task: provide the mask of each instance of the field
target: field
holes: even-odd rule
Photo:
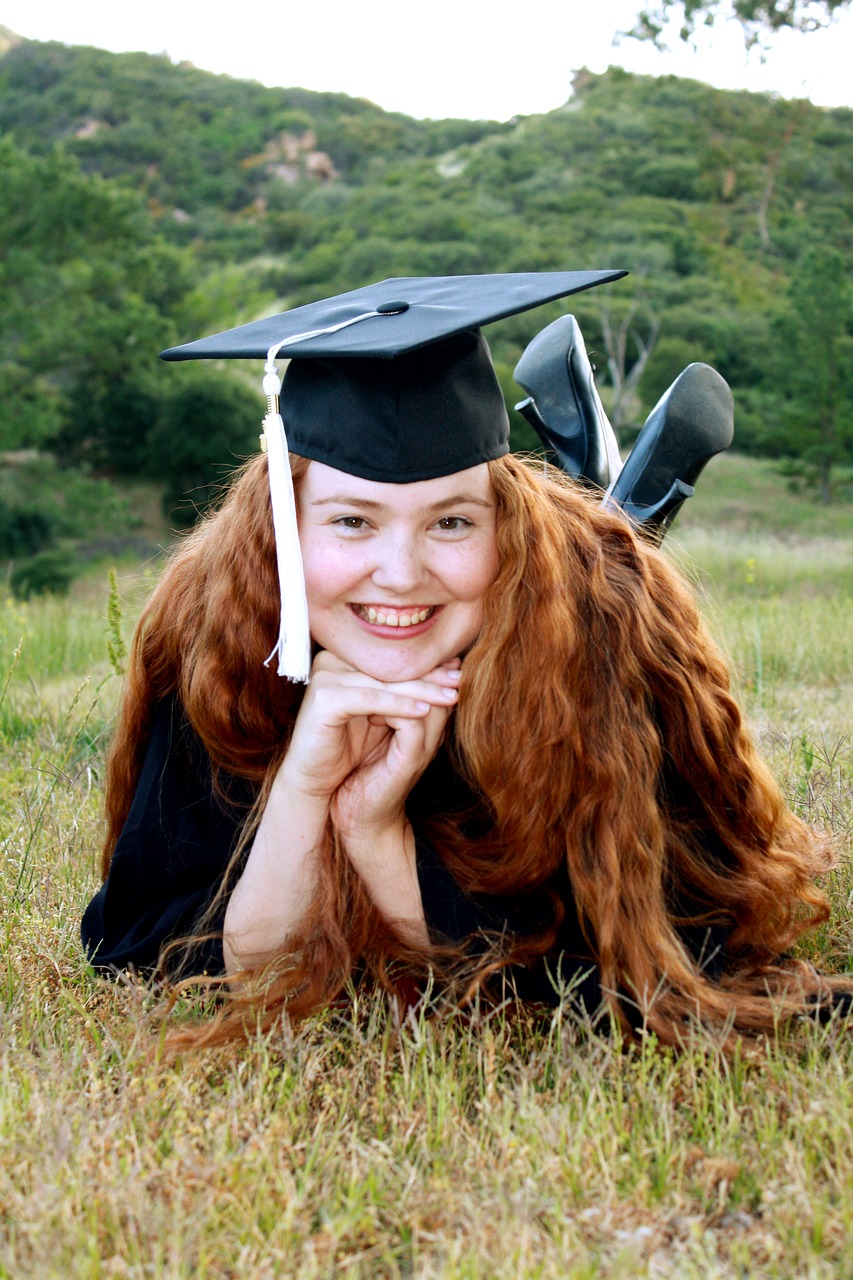
[[[592,1033],[562,1013],[536,1023],[497,1012],[449,1024],[412,1020],[400,1027],[382,1000],[365,998],[276,1036],[167,1065],[151,1055],[160,1021],[155,996],[136,985],[102,983],[84,965],[78,941],[78,918],[97,882],[101,761],[119,688],[116,616],[110,617],[107,563],[77,582],[68,600],[0,601],[0,806],[5,910],[0,1012],[0,1276],[14,1278],[189,1277],[543,1277],[832,1277],[853,1275],[853,1038],[846,1024],[804,1025],[726,1059],[704,1038],[677,1056],[647,1040],[635,1049]],[[819,510],[804,496],[791,494],[768,466],[735,457],[717,460],[673,532],[669,550],[695,582],[710,624],[731,656],[741,701],[793,807],[837,835],[842,859],[828,886],[835,908],[832,922],[805,946],[816,965],[838,971],[853,966],[853,749],[853,512],[849,506]],[[124,636],[157,566],[118,565]]]

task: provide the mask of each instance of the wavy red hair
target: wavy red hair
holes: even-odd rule
[[[799,1010],[821,984],[806,966],[777,960],[805,930],[826,919],[829,909],[814,880],[832,864],[828,844],[789,811],[776,782],[759,757],[731,694],[726,666],[700,619],[692,591],[664,557],[625,522],[564,477],[510,455],[489,465],[498,507],[499,575],[486,598],[483,628],[466,658],[451,748],[457,768],[483,802],[490,834],[474,840],[438,815],[430,836],[460,885],[467,890],[511,895],[543,884],[562,866],[567,869],[581,925],[615,1013],[625,1021],[621,1000],[633,1001],[662,1040],[677,1041],[689,1019],[745,1031],[770,1029],[780,1012]],[[157,700],[176,692],[215,769],[256,783],[259,813],[286,746],[302,692],[262,665],[278,626],[275,560],[265,463],[260,457],[246,465],[217,513],[203,521],[178,549],[143,614],[134,640],[125,695],[108,763],[104,873],[131,803]],[[387,984],[395,962],[426,969],[449,964],[447,954],[413,954],[377,914],[330,829],[318,895],[293,953],[276,959],[232,998],[225,1013],[205,1028],[177,1036],[179,1043],[214,1043],[241,1033],[247,1006],[268,1026],[284,1009],[299,1017],[335,997],[358,964]],[[726,978],[712,982],[683,945],[678,926],[719,922],[730,929]],[[518,943],[500,962],[530,960],[553,943],[556,927]],[[724,856],[711,856],[702,833],[709,833]],[[297,486],[307,462],[292,459]],[[661,787],[663,777],[676,780],[676,794]]]

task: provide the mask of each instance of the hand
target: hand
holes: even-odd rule
[[[282,768],[282,782],[304,794],[326,798],[341,837],[386,829],[401,820],[407,795],[438,749],[450,714],[458,699],[459,661],[442,665],[421,679],[388,684],[363,674],[328,652],[320,652],[313,665],[311,679],[295,725],[292,740]]]
[[[416,717],[394,716],[370,716],[370,729],[363,741],[363,755],[360,763],[339,786],[332,800],[332,814],[335,826],[351,853],[353,843],[379,837],[393,827],[401,829],[404,822],[406,799],[420,777],[434,757],[442,741],[448,720],[458,697],[455,686],[440,683],[446,671],[432,674],[426,680],[437,674],[436,691],[441,700],[438,704],[430,703],[427,712]]]

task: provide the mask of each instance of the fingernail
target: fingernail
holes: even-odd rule
[[[442,694],[446,700],[455,700],[458,696],[458,690],[452,687],[446,687],[442,689]]]
[[[423,712],[430,710],[430,704],[426,702],[422,701],[416,701],[415,704],[416,709]]]
[[[445,674],[445,679],[454,684],[457,684],[461,678],[461,671],[457,669],[453,670],[448,670]]]

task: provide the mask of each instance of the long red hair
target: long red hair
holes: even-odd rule
[[[537,887],[565,867],[587,945],[615,1013],[624,1019],[620,996],[640,1005],[647,1025],[668,1043],[679,1038],[688,1018],[747,1031],[771,1028],[779,1012],[794,1011],[821,985],[806,966],[777,960],[803,932],[828,917],[827,903],[814,881],[833,861],[827,842],[789,811],[776,782],[758,755],[730,692],[727,667],[699,617],[692,591],[663,556],[619,517],[562,477],[511,455],[489,464],[498,507],[499,575],[486,597],[483,628],[464,661],[460,701],[450,747],[456,768],[482,801],[489,833],[473,838],[439,814],[431,823],[431,838],[460,886],[470,891],[510,895]],[[125,694],[108,762],[104,875],[129,808],[142,764],[155,703],[175,692],[217,775],[232,773],[258,785],[258,814],[285,751],[302,692],[262,665],[277,629],[277,582],[265,463],[260,457],[246,465],[217,513],[203,521],[178,549],[142,615],[134,640]],[[265,968],[262,982],[248,982],[212,1024],[186,1035],[187,1043],[211,1043],[240,1034],[248,1005],[269,1026],[284,1008],[299,1017],[336,996],[358,964],[386,984],[395,962],[426,969],[447,963],[447,955],[412,953],[378,915],[330,829],[317,896],[293,951]],[[686,949],[678,927],[715,922],[729,928],[727,973],[719,982],[710,979]],[[518,943],[502,960],[528,960],[553,944],[555,927]],[[292,459],[297,486],[307,463]],[[708,835],[725,856],[709,854]]]

